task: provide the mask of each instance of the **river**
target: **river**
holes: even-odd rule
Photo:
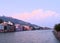
[[[53,34],[52,30],[37,30],[33,31],[25,31],[17,32],[5,33],[0,33],[0,43],[60,43],[55,37]]]

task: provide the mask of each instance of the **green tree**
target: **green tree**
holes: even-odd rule
[[[56,24],[54,27],[54,28],[56,31],[60,31],[60,24]]]
[[[0,21],[0,23],[3,23],[4,22],[1,18]]]

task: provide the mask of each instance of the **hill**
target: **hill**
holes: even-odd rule
[[[45,27],[41,27],[37,25],[33,24],[20,20],[19,20],[15,18],[3,16],[0,16],[0,20],[1,19],[7,22],[10,21],[14,23],[15,24],[26,25],[30,26],[35,28],[35,31],[38,27],[38,29],[42,29],[42,30],[46,29],[50,29],[52,28]]]
[[[19,20],[15,18],[3,16],[0,16],[0,20],[1,19],[7,22],[10,21],[14,23],[15,24],[27,25],[30,26],[38,26],[34,24],[33,24],[20,20]]]

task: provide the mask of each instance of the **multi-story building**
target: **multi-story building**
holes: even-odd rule
[[[1,22],[0,20],[0,32],[14,32],[15,30],[15,25],[11,22]],[[10,23],[11,23],[11,24],[10,25]]]
[[[0,32],[4,32],[4,25],[2,24],[0,24]]]
[[[18,24],[15,24],[16,28],[16,31],[23,31],[23,29],[22,25]]]

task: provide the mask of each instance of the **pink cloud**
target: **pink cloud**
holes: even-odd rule
[[[27,12],[19,13],[21,14],[15,14],[11,16],[13,17],[21,20],[28,21],[32,21],[30,20],[36,21],[36,20],[40,21],[38,20],[43,20],[47,18],[51,17],[55,16],[53,17],[59,16],[56,12],[48,10],[49,11],[46,11],[42,9],[36,9],[38,10],[33,10],[31,13]]]

